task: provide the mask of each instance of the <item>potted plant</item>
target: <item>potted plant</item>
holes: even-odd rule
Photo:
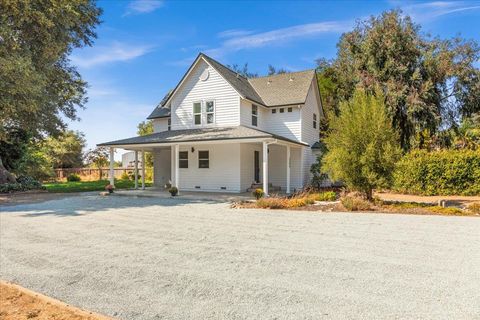
[[[255,189],[252,193],[252,194],[257,200],[263,197],[265,193],[264,193],[263,189],[259,188]]]
[[[114,186],[110,184],[109,184],[105,186],[105,190],[109,192],[107,193],[113,193],[114,191]]]
[[[178,193],[178,188],[174,186],[168,189],[168,190],[172,197],[173,195],[173,197],[176,196]]]

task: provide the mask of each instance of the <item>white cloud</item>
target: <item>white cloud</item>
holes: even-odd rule
[[[235,30],[239,36],[235,36],[235,33],[230,30],[225,31],[227,35],[233,35],[223,42],[220,47],[208,50],[206,52],[211,55],[217,57],[229,52],[233,52],[245,49],[256,48],[272,45],[284,44],[290,41],[301,38],[318,36],[319,35],[329,33],[341,33],[350,29],[354,22],[348,21],[341,22],[339,21],[330,21],[328,22],[322,22],[299,25],[285,28],[277,29],[265,32],[246,35],[242,35]]]
[[[92,48],[88,48],[83,50],[79,53],[71,57],[73,64],[83,68],[90,68],[95,66],[118,62],[128,61],[144,55],[152,51],[154,47],[145,45],[132,45],[119,42],[115,42],[108,46],[96,46]]]
[[[229,29],[231,30],[226,30],[219,33],[218,34],[217,36],[221,38],[228,38],[244,36],[249,35],[253,33],[254,32],[249,30],[235,29]]]
[[[410,16],[417,22],[425,22],[433,20],[442,16],[451,14],[461,12],[476,10],[480,10],[480,2],[476,1],[475,2],[457,1],[434,1],[432,2],[417,3],[409,4],[405,5],[404,3],[392,2],[400,7],[404,13]]]
[[[135,0],[130,2],[124,15],[149,13],[154,11],[162,7],[163,7],[164,3],[162,0]]]

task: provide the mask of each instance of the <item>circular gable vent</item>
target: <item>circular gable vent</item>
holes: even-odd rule
[[[202,81],[206,81],[209,77],[209,72],[207,68],[206,70],[204,70],[200,76],[200,80]]]

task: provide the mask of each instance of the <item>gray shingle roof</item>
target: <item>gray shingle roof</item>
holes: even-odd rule
[[[161,101],[153,111],[147,118],[148,119],[162,118],[166,117],[170,117],[170,108],[166,106],[164,106],[165,103],[168,99],[173,90],[170,90],[164,97]]]
[[[101,146],[129,145],[138,144],[158,144],[182,142],[208,141],[256,138],[273,138],[302,145],[305,145],[303,143],[289,139],[259,130],[243,126],[238,126],[234,127],[223,127],[201,128],[166,131],[140,136],[103,143],[98,145]]]
[[[200,53],[196,60],[201,57],[206,61],[241,95],[247,99],[268,107],[287,105],[304,104],[312,81],[315,75],[315,71],[311,70],[254,78],[246,78],[242,76],[215,60],[202,53]],[[169,107],[164,105],[170,96],[178,87],[193,66],[193,63],[175,89],[170,91],[162,100],[147,119],[162,118],[171,116]]]
[[[247,79],[259,95],[266,106],[275,106],[299,104],[305,103],[308,92],[315,74],[315,70],[308,70],[299,72],[279,74],[270,76]]]

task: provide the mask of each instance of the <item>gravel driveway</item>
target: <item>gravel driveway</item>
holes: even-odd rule
[[[0,207],[0,277],[80,307],[123,319],[304,319],[366,319],[405,318],[440,319],[480,319],[480,218],[463,217],[329,213],[235,209],[230,209],[228,204],[193,200],[119,197],[101,197],[89,195],[56,200],[35,204]]]

